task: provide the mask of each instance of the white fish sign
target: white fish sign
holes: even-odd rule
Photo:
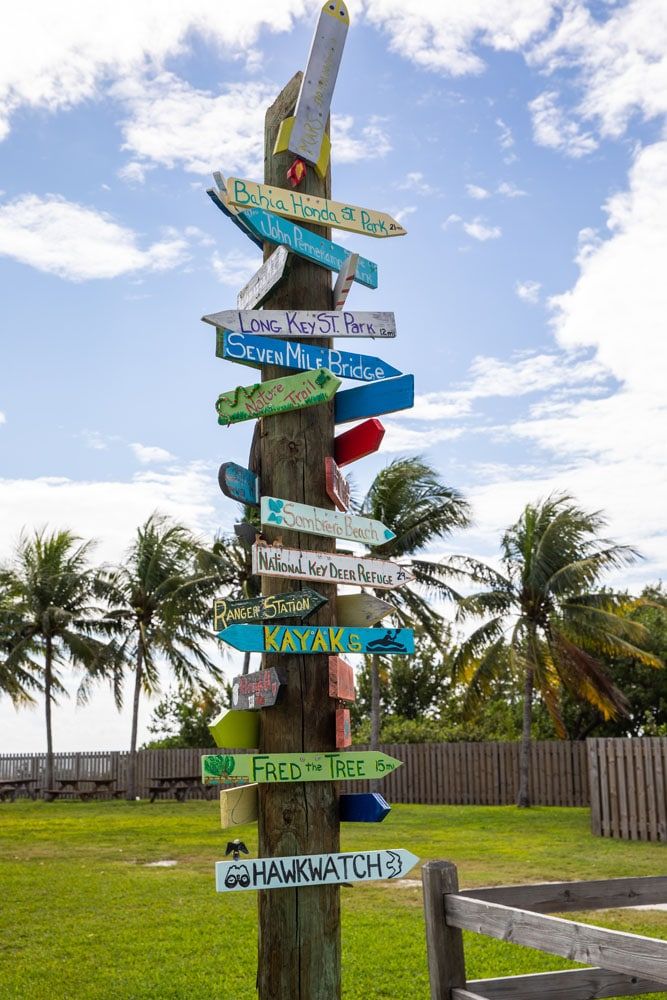
[[[216,890],[220,892],[285,888],[364,881],[391,880],[401,878],[418,863],[419,858],[405,849],[386,849],[330,854],[291,856],[219,862],[215,864]]]
[[[261,523],[267,525],[305,533],[354,541],[371,546],[382,545],[394,538],[396,534],[377,520],[356,515],[352,513],[325,509],[264,495],[261,500]]]
[[[296,105],[295,115],[282,122],[274,148],[274,153],[290,150],[303,159],[313,164],[320,177],[326,174],[330,153],[330,142],[325,131],[333,93],[350,22],[348,10],[343,0],[326,0],[321,9]]]
[[[292,549],[281,546],[254,543],[252,550],[252,573],[291,579],[315,580],[381,589],[394,589],[409,583],[414,579],[407,567],[384,560],[340,554]]]
[[[227,310],[203,316],[203,321],[219,328],[243,334],[287,338],[329,337],[352,338],[396,338],[396,326],[394,312],[307,311],[239,309]],[[277,254],[278,249],[266,264]]]

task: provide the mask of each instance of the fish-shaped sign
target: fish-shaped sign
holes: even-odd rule
[[[213,630],[217,631],[232,624],[252,624],[263,621],[287,618],[296,618],[302,621],[327,602],[326,598],[311,589],[234,601],[224,598],[215,600],[213,607]]]
[[[223,494],[232,499],[250,506],[259,506],[259,481],[256,474],[235,463],[227,462],[220,466],[218,474],[218,483]]]
[[[238,755],[226,754],[206,755],[202,757],[202,781],[205,785],[230,784],[237,782],[279,783],[313,781],[359,780],[379,778],[401,767],[403,762],[379,751],[352,751],[341,753],[335,751],[315,753],[307,752],[283,753],[271,753],[252,755],[244,754]]]
[[[269,496],[263,496],[260,503],[260,515],[262,524],[327,537],[356,541],[369,546],[383,545],[395,537],[395,533],[375,519],[360,516],[353,513],[329,510]]]
[[[238,309],[221,311],[203,316],[202,320],[212,325],[229,331],[259,336],[306,339],[312,337],[323,337],[384,339],[396,337],[396,325],[394,312],[377,312],[269,310]]]
[[[409,851],[402,849],[384,849],[333,854],[307,855],[287,857],[283,856],[222,862],[216,862],[216,891],[220,892],[273,889],[397,879],[403,877],[420,859]]]
[[[252,571],[256,574],[294,579],[316,580],[377,589],[392,589],[403,586],[412,581],[413,577],[408,568],[401,565],[378,559],[340,554],[292,549],[279,545],[256,544],[252,548]]]
[[[412,629],[398,628],[392,629],[331,626],[287,626],[231,625],[217,633],[219,639],[236,649],[243,651],[288,654],[324,653],[329,654],[356,653],[376,653],[380,655],[408,655],[414,653],[414,634]]]
[[[349,13],[343,0],[326,0],[321,10],[312,40],[311,47],[297,100],[294,116],[284,119],[280,127],[274,147],[274,154],[288,149],[303,159],[313,164],[319,176],[325,177],[330,155],[330,141],[326,131],[331,102],[349,25]]]
[[[285,673],[273,667],[252,673],[244,674],[235,677],[232,683],[232,709],[237,710],[255,710],[273,706],[277,701],[281,688],[285,682]]]
[[[227,360],[240,362],[255,367],[270,364],[300,370],[314,371],[325,368],[337,377],[369,382],[390,378],[402,374],[399,370],[377,357],[320,347],[293,341],[284,341],[218,329],[216,341],[216,355]]]
[[[384,617],[395,612],[394,606],[370,593],[362,592],[357,594],[338,595],[336,599],[336,622],[340,625],[352,626],[357,625],[370,627],[380,622]]]
[[[242,212],[243,221],[259,238],[286,247],[296,254],[329,270],[338,272],[346,263],[349,253],[346,249],[285,218],[280,217],[260,208],[249,208]],[[359,256],[354,280],[370,288],[377,288],[378,282],[377,265],[371,261]]]
[[[335,422],[339,424],[411,408],[414,404],[414,375],[402,375],[401,376],[345,390],[337,394],[335,404]]]
[[[327,402],[332,398],[342,382],[323,367],[316,373],[302,373],[244,387],[240,386],[229,392],[220,395],[216,403],[219,424],[226,425],[250,419],[269,416]]]
[[[237,295],[237,309],[242,310],[251,310],[256,308],[264,301],[283,278],[288,264],[289,253],[285,246],[279,246],[275,250]]]
[[[277,215],[312,224],[327,226],[374,237],[388,237],[405,235],[406,231],[396,220],[386,213],[332,200],[238,178],[232,177],[227,180],[227,199],[229,204],[239,209],[260,208]]]

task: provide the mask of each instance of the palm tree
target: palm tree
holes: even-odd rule
[[[28,688],[43,690],[44,695],[47,743],[46,788],[53,788],[53,758],[52,705],[57,695],[66,692],[58,668],[68,662],[98,676],[105,671],[108,660],[108,644],[99,637],[105,630],[103,611],[93,602],[97,591],[98,571],[89,564],[92,542],[83,542],[68,530],[55,531],[49,534],[43,529],[29,536],[21,534],[13,559],[1,572],[2,599],[0,605],[2,643],[0,649],[3,660],[0,672],[10,695],[17,701],[32,700]]]
[[[518,521],[503,534],[501,546],[502,573],[467,557],[453,557],[449,564],[453,572],[486,588],[459,599],[458,618],[483,617],[488,619],[461,643],[453,662],[454,676],[468,684],[467,708],[472,711],[478,706],[509,648],[511,668],[523,682],[523,721],[517,806],[529,806],[528,780],[533,698],[536,688],[541,694],[560,736],[566,736],[559,709],[559,697],[563,688],[597,707],[607,719],[626,713],[626,701],[605,670],[602,660],[610,656],[629,655],[645,665],[661,666],[659,659],[639,647],[647,642],[647,630],[640,624],[623,615],[632,603],[628,597],[601,589],[599,581],[605,571],[632,563],[639,557],[635,550],[598,536],[606,521],[600,512],[588,513],[578,507],[569,495],[556,493],[534,505],[527,505]]]
[[[470,521],[470,505],[455,489],[442,483],[436,471],[419,456],[395,459],[377,474],[367,494],[359,506],[359,513],[381,521],[396,536],[386,543],[373,549],[372,554],[382,558],[400,559],[411,570],[417,590],[410,586],[388,591],[375,591],[376,595],[394,605],[394,613],[401,626],[408,626],[416,622],[427,635],[437,642],[442,628],[442,618],[429,603],[426,595],[431,594],[440,597],[451,597],[453,592],[446,583],[442,564],[424,559],[414,559],[414,555],[455,529],[465,527]],[[371,747],[376,748],[379,741],[381,656],[373,655],[371,662]]]
[[[237,537],[220,535],[215,538],[212,548],[213,561],[212,570],[217,576],[220,585],[227,588],[227,596],[231,599],[244,599],[255,598],[261,594],[261,577],[252,574],[251,548]],[[244,506],[244,522],[256,527],[257,533],[261,533],[258,508]],[[243,675],[249,672],[251,652],[245,651],[243,663]]]
[[[199,686],[204,667],[216,681],[222,682],[223,675],[205,652],[204,643],[211,640],[210,621],[210,598],[213,594],[217,575],[210,556],[185,527],[155,513],[139,529],[122,565],[107,573],[103,586],[110,608],[107,616],[119,629],[114,651],[117,664],[131,665],[134,675],[134,683],[128,779],[128,799],[136,795],[136,749],[141,693],[154,694],[159,688],[159,660],[164,658],[173,670],[179,683]]]

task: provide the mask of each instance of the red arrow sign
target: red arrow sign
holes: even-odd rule
[[[337,436],[334,440],[334,459],[338,466],[343,466],[364,457],[377,451],[385,433],[385,428],[377,418],[372,418]]]

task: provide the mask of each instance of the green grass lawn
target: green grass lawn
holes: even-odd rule
[[[212,864],[222,858],[228,834],[220,830],[217,802],[30,802],[0,803],[0,1000],[254,1000],[256,961],[256,894],[215,894]],[[592,838],[587,809],[430,806],[396,806],[382,825],[344,824],[342,849],[407,847],[423,859],[447,858],[458,864],[461,886],[665,873],[664,846]],[[428,990],[420,884],[405,887],[382,883],[342,888],[344,1000],[428,1000]],[[564,960],[470,934],[466,936],[467,973],[472,978],[565,968]],[[667,912],[614,910],[585,917],[611,928],[667,938]],[[234,829],[256,855],[257,826]],[[157,859],[178,861],[173,868],[144,867]],[[420,877],[416,868],[407,877]]]

